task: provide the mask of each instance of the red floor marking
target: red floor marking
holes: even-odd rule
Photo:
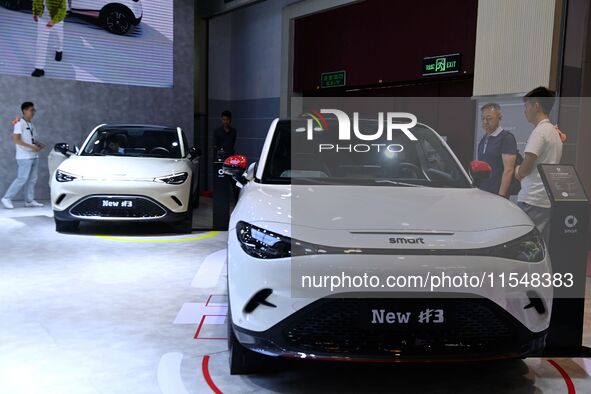
[[[199,335],[205,320],[207,316],[216,317],[227,317],[227,315],[221,315],[203,314],[194,336],[194,339],[198,339],[219,340],[227,340],[227,338],[217,337],[199,337]],[[207,299],[205,306],[206,307],[208,306],[213,296],[219,296],[226,297],[226,295],[218,294],[210,294]]]
[[[553,360],[547,360],[554,368],[558,370],[558,371],[562,376],[565,381],[568,390],[568,394],[576,394],[576,390],[574,384],[571,379],[567,372],[556,362]]]
[[[228,315],[210,315],[204,314],[202,316],[194,337],[194,339],[198,339],[219,340],[227,340],[227,338],[217,337],[199,337],[199,335],[205,320],[207,316],[218,317],[225,317]]]
[[[223,392],[216,386],[211,377],[209,371],[209,362],[210,356],[206,354],[203,358],[202,365],[202,372],[205,379],[208,385],[212,390],[214,393],[219,394],[223,394]]]
[[[205,302],[205,306],[206,308],[209,304],[211,300],[214,296],[225,297],[227,297],[227,295],[223,294],[210,294],[207,299],[206,304]]]

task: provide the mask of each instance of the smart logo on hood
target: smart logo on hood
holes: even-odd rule
[[[424,239],[421,237],[414,238],[398,237],[392,237],[390,238],[389,239],[389,243],[394,244],[424,244]]]

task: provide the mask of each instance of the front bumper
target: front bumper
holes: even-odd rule
[[[71,182],[58,182],[53,175],[51,185],[51,199],[53,211],[69,211],[73,206],[86,198],[97,195],[108,196],[141,196],[155,202],[170,213],[185,213],[189,210],[192,180],[190,176],[183,184],[178,185],[142,180],[98,180],[78,179]]]
[[[482,298],[463,298],[460,293],[457,298],[447,298],[439,299],[435,296],[424,298],[327,298],[316,301],[295,313],[266,331],[256,332],[232,325],[238,341],[247,348],[266,355],[327,360],[408,362],[433,362],[504,359],[540,355],[545,345],[546,331],[532,332],[492,301]],[[391,306],[403,310],[412,310],[418,308],[445,308],[450,314],[450,322],[440,327],[422,324],[377,327],[361,317],[369,305]]]
[[[551,273],[549,256],[538,263],[528,263],[515,260],[485,256],[443,255],[407,255],[403,256],[381,255],[318,255],[276,259],[260,259],[250,256],[243,251],[236,236],[236,231],[228,231],[228,286],[233,322],[240,328],[256,332],[264,332],[315,301],[335,295],[331,289],[324,287],[305,290],[297,286],[301,279],[301,274],[336,274],[342,271],[353,274],[367,273],[378,274],[382,277],[389,275],[414,275],[424,277],[444,273],[451,275],[461,275],[466,274],[480,276],[492,274],[496,276],[503,273],[515,273],[520,277],[524,275]],[[468,297],[480,297],[491,301],[504,310],[529,330],[536,333],[544,331],[549,327],[553,296],[553,289],[549,287],[534,288],[534,296],[542,301],[547,313],[539,314],[532,308],[526,308],[531,302],[529,290],[502,286],[497,281],[495,286],[488,286],[458,289],[441,288],[432,291],[442,297],[449,297],[449,293],[464,293]],[[245,307],[255,295],[265,288],[272,289],[272,294],[266,299],[277,308],[262,306],[251,313],[245,312]],[[390,297],[406,291],[410,292],[425,293],[430,292],[430,288],[360,288],[356,290],[343,290],[337,291],[378,292],[389,291]]]
[[[187,216],[186,212],[182,213],[173,212],[155,200],[145,196],[129,195],[91,195],[80,199],[71,205],[68,209],[60,211],[54,209],[54,216],[57,220],[68,221],[147,221],[170,222],[177,222],[182,220]],[[123,208],[102,207],[99,202],[105,198],[114,198],[123,199],[127,201],[133,201],[134,207],[129,209]]]

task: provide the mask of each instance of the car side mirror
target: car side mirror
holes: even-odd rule
[[[245,183],[243,175],[247,167],[247,158],[242,155],[233,155],[225,159],[222,169],[224,174],[230,176],[237,182],[241,185],[244,185]]]
[[[475,186],[479,187],[482,183],[484,181],[490,178],[492,170],[492,167],[488,163],[481,161],[475,160],[470,162],[470,175],[472,176]]]
[[[255,175],[256,165],[258,163],[254,162],[248,166],[248,167],[244,175],[244,178],[248,181],[250,181],[254,179]]]
[[[191,147],[189,151],[189,155],[190,159],[193,159],[201,156],[202,155],[202,151],[201,148],[197,147]]]
[[[54,146],[54,150],[68,157],[71,156],[72,153],[77,153],[72,151],[71,152],[69,144],[63,142],[61,143],[56,143]]]

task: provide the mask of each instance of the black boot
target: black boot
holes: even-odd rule
[[[56,51],[55,54],[55,61],[59,62],[62,61],[63,53],[62,51]]]
[[[37,68],[32,72],[31,76],[34,77],[41,77],[45,75],[45,73],[43,69],[37,69]]]

